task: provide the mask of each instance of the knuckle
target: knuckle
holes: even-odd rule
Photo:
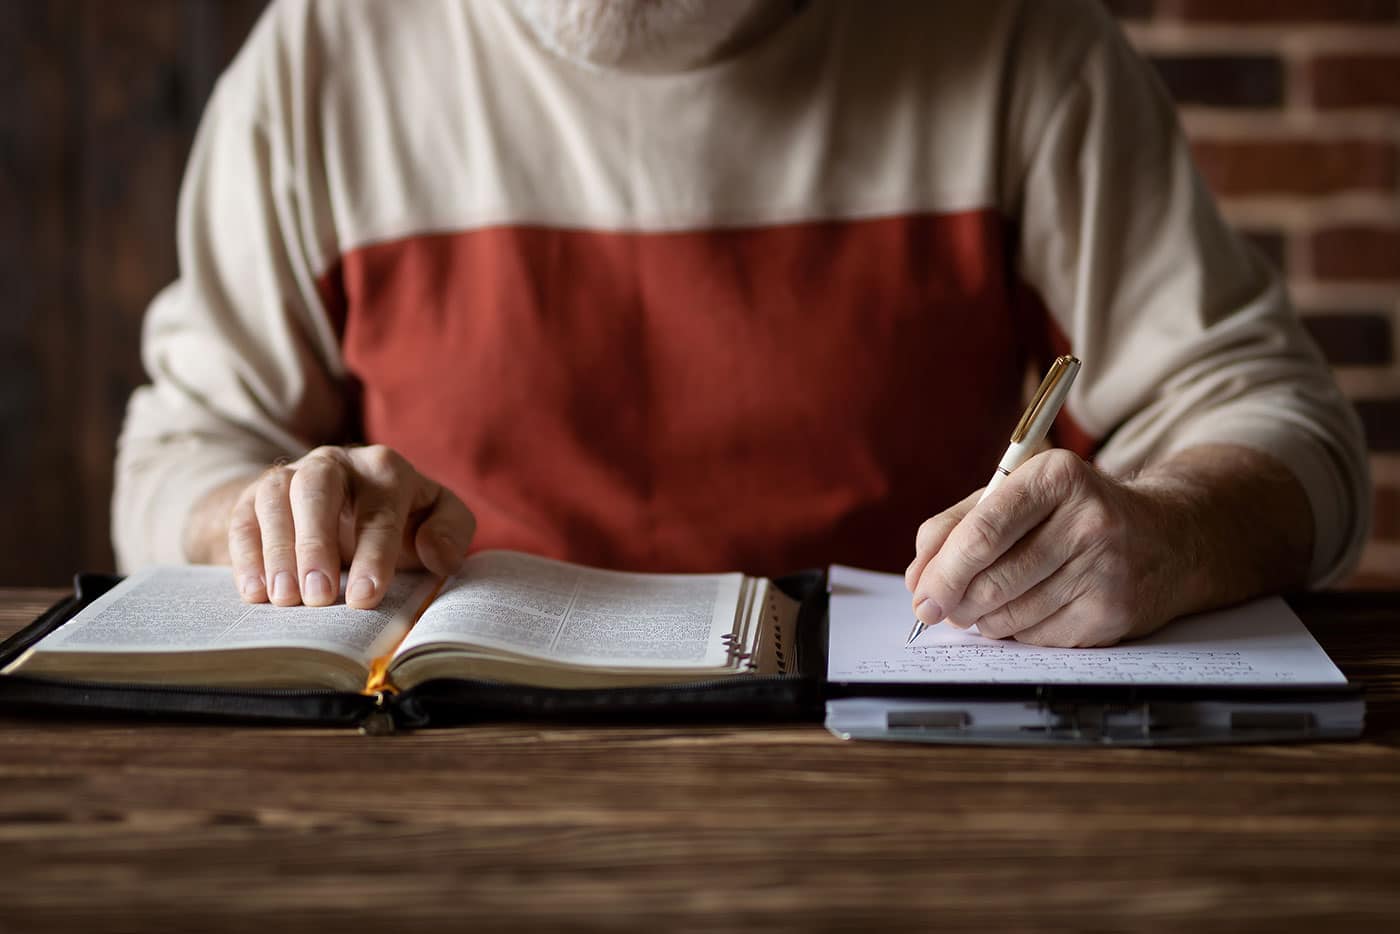
[[[1044,465],[1038,476],[1048,493],[1053,496],[1064,496],[1082,481],[1087,465],[1079,456],[1070,451],[1056,448],[1046,452],[1044,456]]]
[[[245,514],[241,512],[231,517],[228,528],[229,542],[241,545],[255,543],[260,540],[261,528],[255,517],[250,513]]]
[[[1031,482],[1023,483],[1008,483],[1004,489],[1003,495],[990,501],[999,505],[998,513],[1008,516],[1012,516],[1033,506],[1039,501],[1045,498],[1043,482],[1036,482],[1034,477]]]
[[[1102,549],[1095,564],[1096,591],[1102,599],[1116,602],[1119,597],[1126,594],[1131,585],[1132,573],[1128,560],[1119,551],[1112,549]]]
[[[322,457],[312,456],[302,462],[291,478],[290,483],[294,489],[311,484],[324,484],[335,482],[337,477],[343,473],[343,469],[338,461]]]
[[[295,565],[301,574],[313,569],[333,572],[341,567],[341,557],[337,549],[330,549],[322,543],[298,543],[295,549]]]
[[[931,550],[934,544],[946,536],[950,524],[946,515],[942,513],[923,521],[917,530],[915,538],[915,545],[916,551]]]
[[[371,576],[383,580],[388,574],[392,574],[399,558],[399,548],[396,543],[392,543],[386,540],[377,540],[371,539],[360,542],[353,555],[347,561],[352,567],[363,571]]]
[[[968,560],[973,563],[981,563],[989,560],[995,555],[998,539],[997,531],[992,521],[985,512],[974,512],[965,518],[962,524],[964,537],[963,550]]]
[[[917,529],[915,538],[916,544],[920,544],[927,540],[936,530],[937,517],[932,517],[923,521]]]
[[[980,633],[989,638],[998,639],[1005,638],[1012,630],[1003,612],[995,612],[982,616],[975,621]]]
[[[265,470],[256,483],[257,489],[257,496],[261,498],[266,495],[284,494],[289,490],[294,471],[285,465],[275,465]]]
[[[1122,616],[1119,610],[1099,593],[1094,592],[1077,602],[1073,618],[1076,633],[1086,633],[1103,634],[1114,628],[1117,622]]]
[[[293,568],[296,563],[296,552],[290,543],[283,542],[265,543],[263,549],[264,562],[270,567],[277,568]]]
[[[1100,545],[1113,541],[1120,531],[1120,525],[1116,516],[1101,500],[1092,500],[1081,508],[1075,518],[1075,540],[1083,547]]]
[[[302,464],[324,464],[339,465],[344,455],[344,448],[328,445],[322,445],[313,449],[304,456],[301,461]]]
[[[374,475],[384,477],[397,477],[402,474],[407,465],[402,456],[392,448],[381,444],[367,446],[360,450],[360,457],[366,469]]]
[[[1004,605],[1016,595],[1014,574],[999,563],[986,569],[975,577],[967,590],[967,601],[974,606],[985,607],[989,612]]]
[[[366,509],[361,515],[357,524],[360,533],[397,533],[403,524],[403,520],[399,513],[387,504]]]
[[[289,490],[289,497],[298,505],[304,507],[313,514],[332,514],[339,511],[334,496],[341,491],[335,484],[324,482],[324,478],[312,476],[303,479],[300,473]]]
[[[297,539],[295,546],[296,554],[300,557],[318,557],[329,551],[336,550],[338,546],[338,542],[320,534],[300,534]]]
[[[985,616],[984,619],[978,621],[979,630],[995,638],[1006,638],[1026,628],[1034,623],[1033,613],[1024,607],[1019,607],[1013,604],[1006,604]]]
[[[1088,575],[1065,575],[1058,582],[1054,595],[1055,599],[1060,606],[1077,606],[1086,599],[1092,599],[1093,593],[1093,588]]]

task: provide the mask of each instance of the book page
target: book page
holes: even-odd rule
[[[832,567],[828,675],[831,681],[858,682],[1152,684],[1266,685],[1344,683],[1345,678],[1282,599],[1273,598],[1178,620],[1150,637],[1107,648],[1061,649],[1024,645],[1013,640],[995,640],[942,623],[930,628],[910,647],[905,644],[915,620],[902,576],[836,566]]]
[[[729,657],[722,637],[734,631],[742,574],[703,575],[634,574],[600,570],[508,551],[487,551],[469,558],[462,572],[448,582],[399,649],[399,656],[432,643],[478,646],[567,663],[654,668],[714,667],[724,665]]]
[[[342,600],[330,607],[311,608],[245,604],[239,596],[228,567],[162,567],[143,570],[104,595],[37,645],[42,652],[165,653],[273,647],[300,647],[324,650],[366,661],[391,649],[411,619],[435,582],[421,575],[397,574],[379,608],[367,611],[348,608]]]

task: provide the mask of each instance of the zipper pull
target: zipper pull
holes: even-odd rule
[[[396,732],[396,728],[392,711],[388,706],[388,694],[383,690],[374,692],[374,707],[359,724],[359,734],[369,736],[380,736],[391,735]]]

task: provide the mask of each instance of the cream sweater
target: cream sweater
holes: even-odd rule
[[[1291,310],[1276,273],[1225,227],[1193,168],[1168,98],[1094,0],[815,1],[760,44],[717,64],[667,75],[588,69],[554,56],[497,0],[277,0],[216,90],[191,159],[179,220],[180,278],[153,303],[143,341],[151,384],[134,394],[119,449],[113,527],[122,566],[178,560],[189,509],[216,486],[323,443],[385,442],[457,492],[480,517],[479,542],[621,567],[773,571],[831,561],[902,568],[919,521],[985,482],[1018,415],[1027,374],[1067,347],[1086,361],[1056,439],[1121,474],[1201,442],[1234,442],[1277,456],[1307,490],[1317,528],[1312,580],[1333,580],[1359,553],[1369,497],[1360,427]]]

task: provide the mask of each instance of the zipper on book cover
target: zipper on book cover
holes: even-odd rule
[[[138,682],[100,682],[65,678],[29,676],[21,672],[11,676],[29,682],[68,689],[114,691],[129,694],[149,694],[154,695],[195,693],[205,696],[242,699],[349,696],[350,692],[326,688],[232,688],[220,687],[204,688],[196,685],[174,684],[149,684]]]
[[[152,713],[188,714],[197,718],[206,715],[260,716],[263,712],[260,708],[260,702],[271,700],[329,699],[347,696],[346,692],[323,688],[275,688],[253,689],[223,688],[201,688],[184,685],[132,684],[87,681],[59,678],[25,678],[16,676],[16,680],[45,689],[53,689],[80,695],[85,692],[110,692],[136,699],[159,698],[182,695],[194,695],[214,701],[216,710],[187,710],[158,707],[151,709]],[[100,709],[101,705],[79,704],[82,708]],[[0,688],[4,687],[4,680],[0,678]]]
[[[373,693],[374,706],[366,716],[361,720],[358,728],[361,735],[374,736],[393,735],[396,731],[396,724],[390,700],[391,694],[384,690],[378,690]]]

